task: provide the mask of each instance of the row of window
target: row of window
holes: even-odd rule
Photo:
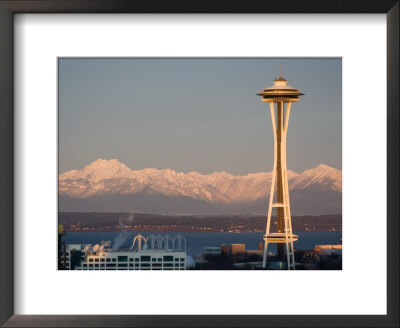
[[[82,266],[84,268],[88,268],[86,267],[93,268],[91,267],[100,268],[111,268],[116,267],[120,268],[127,267],[137,267],[135,268],[142,267],[154,267],[152,268],[159,267],[183,267],[186,265],[183,263],[175,263],[175,265],[172,263],[163,263],[165,264],[159,263],[140,263],[142,264],[134,263],[136,264],[131,263],[127,264],[128,263],[119,263],[118,266],[114,263],[101,264],[83,263]]]
[[[65,253],[65,258],[69,258],[70,256],[70,254],[69,253]],[[81,258],[85,258],[85,254],[83,253],[81,256]],[[62,255],[61,257],[63,257]]]
[[[124,270],[185,270],[185,268],[107,268],[106,271],[113,270],[119,270],[117,271]],[[76,270],[98,270],[100,269],[92,268],[83,268],[77,267]]]
[[[128,262],[128,257],[126,256],[118,256],[118,258],[105,258],[107,259],[101,258],[90,258],[89,257],[88,262],[118,262]],[[151,262],[149,261],[156,262],[162,262],[162,261],[166,262],[170,262],[174,261],[174,257],[172,256],[164,256],[161,258],[151,258],[151,256],[141,256],[140,259],[141,262]],[[139,262],[139,258],[137,257],[135,258],[129,258],[129,262]],[[175,258],[175,262],[184,261],[185,261],[185,258]]]

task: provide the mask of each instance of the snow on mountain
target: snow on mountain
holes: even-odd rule
[[[305,189],[313,185],[317,185],[325,189],[328,189],[340,192],[342,191],[342,175],[341,171],[323,164],[321,164],[313,169],[306,170],[296,177],[290,184],[290,189]]]
[[[125,195],[143,193],[148,195],[155,194],[171,197],[188,197],[192,199],[205,201],[210,203],[217,204],[250,203],[260,199],[265,199],[269,195],[272,176],[272,172],[250,173],[245,176],[237,176],[224,172],[217,172],[207,175],[196,172],[180,173],[170,169],[159,170],[154,168],[149,168],[141,170],[132,170],[115,159],[107,160],[99,159],[80,170],[69,171],[59,176],[59,195],[83,199],[94,196],[115,195]],[[289,170],[288,177],[290,189],[304,190],[316,186],[328,190],[341,192],[341,171],[322,164],[315,168],[307,170],[299,174]]]
[[[110,194],[132,194],[145,191],[149,194],[158,193],[169,196],[187,196],[196,199],[201,199],[213,202],[228,202],[231,200],[217,190],[211,185],[204,183],[203,175],[197,174],[193,172],[189,174],[179,173],[170,169],[158,170],[153,168],[149,168],[142,170],[132,170],[115,159],[109,160],[98,159],[94,162],[86,166],[81,170],[75,170],[69,171],[59,176],[59,191],[62,195],[66,195],[76,198],[87,198],[95,195]]]
[[[272,172],[264,173],[265,172],[257,173],[250,173],[245,176],[236,176],[223,172],[216,172],[212,174],[205,176],[206,183],[213,186],[213,187],[229,197],[232,201],[239,202],[250,202],[266,196],[270,191],[272,176]],[[292,171],[288,170],[289,184],[298,174]]]
[[[60,179],[67,180],[74,180],[85,179],[89,181],[98,182],[102,180],[113,178],[129,178],[131,174],[132,170],[125,165],[121,163],[115,159],[107,160],[99,159],[86,166],[81,170],[72,170],[60,175]]]

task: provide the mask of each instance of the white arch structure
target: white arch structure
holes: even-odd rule
[[[142,249],[142,240],[146,246],[147,242],[146,238],[142,235],[140,234],[134,237],[133,242],[131,248],[132,250],[135,246],[136,240],[138,244],[137,249],[140,250]]]
[[[173,238],[173,248],[171,249],[181,251],[182,249],[182,241],[184,245],[184,250],[186,253],[186,240],[182,235],[178,235]],[[175,247],[175,243],[177,240],[177,247]]]
[[[159,235],[150,234],[147,238],[140,234],[133,239],[131,249],[135,249],[135,245],[137,242],[137,250],[139,251],[146,246],[150,249],[168,250],[177,251],[186,251],[186,242],[185,238],[181,235],[176,235],[174,238],[169,235],[163,235],[157,234]]]

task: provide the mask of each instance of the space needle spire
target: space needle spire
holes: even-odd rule
[[[269,103],[274,137],[274,165],[272,173],[272,177],[266,231],[264,237],[263,268],[267,268],[267,255],[268,245],[272,243],[277,243],[278,259],[284,259],[284,248],[286,248],[286,261],[288,270],[295,269],[294,251],[294,247],[293,243],[298,240],[298,236],[293,234],[290,207],[286,155],[286,142],[287,132],[292,102],[300,101],[299,97],[303,94],[299,90],[288,85],[288,82],[282,76],[282,65],[280,65],[280,74],[279,78],[274,80],[274,85],[268,88],[264,89],[257,95],[262,97],[261,101]],[[276,229],[271,228],[272,211],[276,209]]]

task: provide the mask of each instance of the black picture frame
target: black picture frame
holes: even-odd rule
[[[58,0],[0,0],[0,260],[0,324],[6,327],[198,327],[202,326],[209,327],[399,327],[399,170],[399,26],[399,0],[209,0]],[[14,154],[13,132],[13,18],[15,13],[385,13],[387,17],[387,249],[387,315],[301,315],[284,316],[280,315],[231,316],[227,315],[197,315],[193,316],[183,315],[116,315],[14,315],[13,280],[14,271],[13,234],[19,232],[13,230]]]

